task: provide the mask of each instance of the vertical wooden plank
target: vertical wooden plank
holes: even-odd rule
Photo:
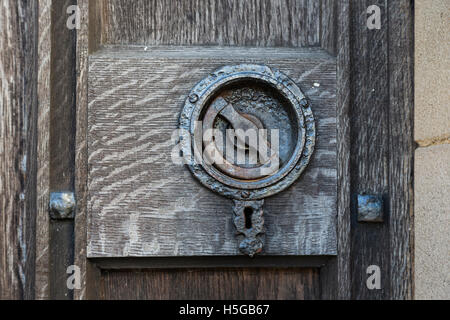
[[[92,0],[78,0],[78,4],[81,14],[81,28],[77,30],[76,47],[77,54],[76,59],[76,124],[77,128],[76,133],[75,164],[75,185],[77,204],[75,219],[75,253],[74,255],[75,265],[79,267],[81,272],[81,290],[74,290],[74,299],[80,300],[86,299],[87,273],[88,265],[86,257],[87,237],[86,233],[87,227],[87,217],[86,213],[87,207],[87,126],[87,87],[88,67],[89,35],[89,11]]]
[[[80,29],[77,30],[76,37],[76,132],[75,159],[75,192],[77,201],[77,205],[75,219],[75,240],[74,261],[76,266],[80,268],[81,284],[81,289],[74,290],[74,299],[78,300],[91,299],[97,299],[96,290],[95,289],[100,278],[100,270],[92,263],[87,260],[86,247],[87,249],[87,198],[88,194],[87,183],[88,162],[87,143],[87,137],[88,123],[87,119],[88,97],[88,59],[89,53],[95,52],[103,42],[103,31],[106,27],[108,16],[105,11],[105,0],[78,0],[78,4],[80,11]]]
[[[294,19],[291,19],[291,21],[297,19],[306,20],[307,22],[305,30],[307,35],[307,40],[302,44],[298,44],[298,46],[305,46],[303,47],[312,46],[316,46],[320,45],[320,39],[321,11],[321,1],[313,0],[306,0],[305,8],[307,8],[307,13],[302,17],[294,16]],[[293,8],[296,6],[295,2],[286,4],[284,3],[280,4],[280,6],[288,8]]]
[[[67,11],[68,7],[76,4],[76,0],[53,0],[52,4],[51,27],[51,80],[50,113],[50,174],[49,179],[51,192],[74,191],[75,163],[75,83],[76,79],[75,66],[76,46],[75,48],[76,30],[72,30],[67,27],[68,16]],[[71,299],[73,292],[67,288],[67,268],[73,264],[74,236],[74,220],[61,221],[57,220],[50,220],[49,242],[51,275],[50,282],[50,299]]]
[[[95,52],[99,47],[103,43],[107,33],[107,29],[109,24],[109,14],[106,10],[109,0],[91,0],[88,5],[86,9],[84,9],[84,4],[78,0],[82,15],[86,15],[83,19],[84,23],[87,23],[88,19],[90,21],[89,26],[89,30],[84,30],[86,24],[80,29],[78,33],[83,39],[83,33],[86,32],[88,37],[88,42],[89,52]]]
[[[342,7],[343,4],[337,1],[333,0],[321,0],[321,5],[320,38],[320,43],[322,48],[326,50],[333,55],[337,55],[337,51],[338,39],[337,35],[338,25],[338,7]]]
[[[39,0],[39,29],[38,52],[38,127],[38,144],[37,159],[38,163],[37,180],[37,199],[36,244],[36,280],[35,299],[49,299],[49,253],[48,249],[49,243],[49,216],[48,212],[49,194],[49,177],[50,173],[49,160],[50,96],[50,66],[51,44],[51,0]]]
[[[360,0],[346,4],[338,2],[338,78],[338,127],[339,155],[338,246],[339,256],[328,263],[321,271],[322,298],[369,299],[408,299],[413,296],[412,275],[413,271],[412,242],[412,168],[413,146],[412,124],[413,94],[413,68],[412,61],[413,13],[412,0],[393,2]],[[385,222],[381,224],[364,224],[357,222],[356,195],[364,192],[383,195],[385,202]],[[369,290],[366,285],[369,265],[378,265],[381,270],[381,290]],[[367,8],[374,4],[381,8],[381,29],[368,30],[367,25]],[[322,31],[322,46],[329,47],[329,35]],[[346,20],[341,15],[347,8],[350,21],[345,31]],[[340,113],[346,110],[349,114],[350,123]],[[322,20],[327,21],[327,13],[322,9]],[[344,178],[351,174],[351,182]],[[337,288],[336,294],[332,288]]]
[[[413,159],[414,149],[413,130],[414,80],[414,6],[413,0],[390,1],[389,14],[389,66],[390,74],[389,78],[390,102],[389,115],[390,131],[389,135],[390,143],[389,174],[390,242],[391,246],[390,251],[391,299],[410,299],[414,298],[413,281],[413,255],[414,251],[413,216]]]
[[[36,1],[15,0],[7,0],[0,3],[0,59],[0,220],[0,299],[34,299],[35,271],[35,233],[37,149],[37,45],[38,23],[38,5]]]
[[[351,91],[351,82],[350,63],[351,59],[350,46],[350,1],[346,0],[338,2],[337,11],[337,59],[338,107],[339,105],[337,118],[338,120],[338,152],[340,161],[338,165],[338,210],[337,214],[338,224],[338,248],[339,252],[337,260],[337,268],[338,272],[337,279],[338,285],[336,298],[343,299],[349,299],[350,295],[350,254],[351,250],[350,237],[350,210],[349,206],[350,200],[350,117]]]
[[[350,218],[350,120],[349,116],[351,101],[351,79],[350,66],[351,62],[350,41],[350,0],[337,1],[332,9],[329,1],[324,0],[322,6],[322,46],[329,51],[336,50],[337,60],[337,130],[338,152],[338,183],[337,226],[338,256],[330,259],[328,263],[321,269],[320,277],[321,283],[321,299],[350,299],[350,287],[351,283],[350,274],[350,258],[351,248],[350,235],[351,231]],[[328,16],[334,14],[334,19]],[[333,23],[337,23],[335,29]],[[336,46],[333,50],[334,42]]]
[[[352,248],[351,255],[352,299],[385,299],[389,297],[390,274],[389,269],[389,229],[387,216],[384,223],[361,223],[357,221],[357,195],[365,193],[379,195],[387,197],[389,190],[388,155],[389,151],[389,104],[388,35],[389,26],[387,16],[388,10],[386,0],[363,0],[353,2],[351,38],[352,61],[351,66],[352,81],[351,138],[350,160],[351,166],[351,241]],[[381,289],[370,290],[366,284],[368,276],[367,268],[372,265],[379,266],[381,271]],[[372,5],[377,5],[381,10],[381,29],[369,29],[367,25],[368,16],[367,8]]]

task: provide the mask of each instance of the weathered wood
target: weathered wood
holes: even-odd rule
[[[351,47],[352,61],[351,69],[352,85],[351,147],[350,151],[351,171],[351,197],[352,250],[351,257],[352,283],[352,299],[379,299],[388,298],[390,281],[389,268],[389,228],[387,224],[375,224],[361,223],[357,221],[357,207],[356,200],[357,194],[365,193],[386,196],[389,192],[388,154],[389,150],[389,132],[390,124],[388,116],[390,107],[389,102],[388,33],[387,7],[385,1],[367,1],[353,2]],[[368,277],[367,268],[372,265],[378,265],[381,270],[381,290],[369,290],[366,283]],[[378,5],[381,9],[381,30],[367,28],[367,8],[371,5]]]
[[[87,159],[85,142],[87,126],[86,116],[87,106],[87,79],[88,75],[86,66],[87,52],[87,30],[89,30],[89,52],[95,52],[102,41],[102,35],[96,31],[103,29],[101,20],[108,17],[100,1],[89,0],[89,12],[90,22],[88,19],[87,0],[78,1],[82,14],[81,30],[77,31],[77,72],[78,76],[77,87],[77,167],[77,198],[78,204],[76,220],[76,264],[81,267],[82,283],[82,289],[74,291],[76,299],[91,298],[99,298],[111,296],[106,290],[99,292],[98,288],[103,274],[86,258],[86,232],[85,228],[86,220],[86,193]],[[259,273],[258,282],[265,282],[270,281],[278,290],[282,291],[285,298],[294,298],[301,295],[294,290],[286,290],[292,281],[285,283],[279,278],[274,277],[271,272]],[[146,290],[146,292],[159,292],[160,285],[157,284],[159,277],[148,277],[137,282],[143,286],[159,289],[152,290]],[[234,297],[239,296],[248,297],[241,293],[237,294],[235,285],[233,290],[228,290],[228,283],[224,283],[222,292],[231,292]],[[122,290],[122,296],[132,298],[136,291],[133,284],[129,290]],[[191,280],[185,277],[177,282],[177,287],[190,286]],[[111,281],[108,290],[117,290],[118,283],[124,283],[117,279],[117,281]],[[318,289],[317,277],[306,287]],[[303,278],[301,269],[298,274],[294,277],[293,281]],[[211,290],[216,290],[217,286],[214,281],[209,284]],[[318,294],[305,294],[309,298],[319,298]],[[134,272],[130,272],[127,276],[124,271],[123,276],[132,279]],[[320,36],[313,35],[317,40]],[[303,272],[308,275],[308,269]],[[242,286],[240,290],[247,290]],[[152,296],[145,294],[149,299]],[[130,3],[126,3],[122,6],[126,6]],[[248,283],[248,287],[254,285]],[[259,295],[263,298],[263,292]],[[302,40],[306,37],[302,35]],[[199,293],[199,297],[204,296]]]
[[[50,260],[49,258],[51,272],[49,282],[49,298],[55,300],[71,300],[73,297],[73,291],[67,287],[67,280],[69,276],[67,272],[68,267],[74,264],[73,259],[73,244],[74,240],[73,235],[73,221],[69,220],[59,221],[50,220],[49,233],[50,242],[49,246],[50,254]]]
[[[75,92],[76,88],[75,57],[76,52],[75,42],[76,30],[67,28],[67,7],[77,4],[75,0],[52,1],[51,43],[52,47],[51,56],[51,92],[50,115],[50,173],[49,180],[51,192],[74,191],[75,165]],[[67,268],[74,264],[73,221],[61,221],[55,220],[50,222],[49,231],[49,254],[51,271],[50,278],[50,299],[72,299],[73,291],[66,286],[67,276]]]
[[[413,130],[414,120],[413,116],[414,104],[414,7],[413,1],[405,0],[390,2],[388,19],[389,27],[389,95],[390,107],[388,111],[390,127],[389,136],[389,196],[388,205],[390,209],[389,225],[390,235],[390,275],[391,279],[390,292],[390,299],[412,299],[414,295],[413,277],[414,252],[413,175],[414,165],[413,167],[414,145]]]
[[[48,211],[49,195],[50,190],[49,185],[50,167],[49,162],[50,152],[49,147],[50,125],[50,82],[51,40],[51,8],[52,0],[39,0],[39,29],[38,52],[38,104],[38,144],[37,159],[38,163],[37,182],[37,205],[36,228],[36,277],[35,298],[43,300],[49,298],[49,279],[50,275],[49,260],[49,215]]]
[[[75,263],[80,269],[80,276],[81,290],[74,290],[74,299],[80,300],[86,298],[87,276],[90,266],[86,256],[86,251],[87,243],[86,239],[87,235],[87,165],[88,158],[87,153],[87,92],[89,39],[90,25],[89,14],[90,6],[97,1],[87,0],[78,0],[78,5],[80,9],[80,28],[77,32],[76,45],[76,136],[75,159],[75,188],[77,203],[75,219],[75,244],[74,259]]]
[[[103,271],[96,293],[92,298],[111,299],[143,299],[147,300],[178,299],[199,299],[238,300],[247,299],[251,300],[262,299],[298,299],[318,299],[320,288],[316,285],[319,275],[317,269],[256,269],[209,269],[177,270],[153,270],[132,272],[124,271]],[[118,290],[117,284],[125,285],[132,290]]]
[[[189,47],[163,49],[136,47],[112,47],[90,56],[88,140],[89,160],[88,209],[90,218],[88,248],[88,257],[169,256],[239,255],[232,223],[232,202],[209,191],[199,185],[185,166],[173,164],[171,160],[172,147],[171,136],[177,127],[180,110],[191,88],[204,77],[222,65],[244,63],[263,63],[280,69],[298,83],[310,100],[316,117],[318,137],[314,155],[305,173],[291,188],[278,195],[267,199],[265,205],[266,236],[265,255],[334,255],[336,251],[336,111],[335,107],[336,73],[335,59],[318,50],[281,49],[193,48]],[[317,82],[321,87],[313,86]]]
[[[89,260],[97,267],[102,270],[120,270],[143,269],[162,269],[166,270],[175,269],[185,269],[205,268],[209,269],[214,268],[280,268],[281,265],[284,268],[320,268],[327,264],[329,257],[323,256],[256,256],[249,260],[247,256],[242,255],[240,256],[219,256],[212,258],[207,256],[199,257],[171,257],[129,258],[97,258]]]
[[[202,0],[188,1],[154,0],[135,0],[131,6],[127,0],[103,0],[103,7],[102,38],[104,43],[109,44],[175,45],[192,45],[259,46],[263,47],[274,46],[287,47],[316,46],[320,44],[320,1],[314,0],[251,0],[247,1],[235,0],[220,0],[206,1]]]
[[[350,299],[350,280],[351,274],[350,261],[351,257],[350,228],[350,209],[349,205],[350,201],[350,136],[351,130],[350,125],[351,89],[351,79],[350,68],[351,64],[350,51],[350,0],[338,1],[337,14],[338,27],[337,30],[337,67],[338,71],[337,78],[338,86],[337,91],[338,93],[337,102],[339,106],[338,111],[338,158],[338,209],[337,213],[338,225],[338,256],[336,264],[336,287],[329,290],[336,290],[335,298],[344,299]]]
[[[381,299],[408,299],[412,297],[412,177],[412,104],[412,43],[413,9],[410,1],[389,2],[385,7],[386,2],[360,1],[347,5],[339,1],[339,14],[343,14],[342,7],[347,6],[352,28],[339,31],[338,40],[338,113],[346,110],[351,105],[351,125],[338,122],[338,141],[345,144],[351,132],[351,149],[346,153],[352,155],[351,170],[345,165],[347,156],[341,151],[349,148],[339,144],[339,171],[340,192],[338,199],[338,261],[331,260],[321,271],[322,296],[326,298]],[[386,217],[383,225],[360,224],[356,220],[355,196],[360,192],[384,193]],[[367,18],[366,9],[371,4],[377,4],[382,10],[382,30],[368,30],[366,26]],[[381,266],[382,290],[369,291],[366,286],[367,267],[373,264]],[[340,16],[337,23],[342,26],[349,23]],[[337,295],[330,294],[330,287],[337,287]],[[351,172],[352,177],[350,185],[345,173]],[[352,206],[347,205],[352,194]],[[339,281],[333,282],[333,273]],[[350,228],[350,207],[352,224]],[[347,89],[351,87],[351,96]]]
[[[76,4],[75,0],[53,1],[52,10],[52,21],[51,25],[52,39],[51,64],[51,94],[50,119],[51,123],[50,130],[50,144],[51,148],[50,165],[51,169],[50,174],[50,179],[51,191],[72,191],[74,184],[74,165],[75,125],[75,64],[75,42],[76,30],[70,30],[66,25],[68,17],[66,11],[69,6]]]
[[[321,4],[321,18],[320,33],[317,37],[321,46],[329,52],[337,55],[337,96],[338,106],[337,127],[338,155],[339,159],[337,173],[339,177],[337,211],[338,257],[330,259],[326,266],[320,269],[321,298],[353,298],[357,296],[371,298],[410,298],[412,294],[412,218],[411,207],[412,197],[410,172],[412,137],[409,133],[412,127],[410,116],[412,112],[412,65],[411,61],[412,51],[410,46],[412,37],[412,5],[409,1],[387,2],[389,8],[383,19],[389,29],[366,36],[367,7],[373,4],[366,1],[356,2],[323,0]],[[355,233],[363,233],[366,225],[350,228],[350,181],[353,194],[362,189],[378,190],[374,182],[368,182],[356,168],[366,168],[371,176],[388,176],[387,197],[389,215],[388,228],[389,247],[378,252],[366,234],[364,245],[369,258],[382,258],[385,266],[388,262],[386,274],[382,269],[383,281],[390,281],[390,290],[371,294],[364,291],[367,277],[364,266],[358,266],[354,273],[349,271],[354,268],[353,254],[363,263],[368,262],[367,258],[361,258],[360,247],[350,245],[357,240]],[[89,4],[96,9],[89,12],[95,19],[93,28],[89,28],[92,53],[102,42],[149,45],[153,34],[142,32],[146,27],[139,23],[140,11],[132,16],[133,8],[127,8],[127,3],[114,2],[115,12],[110,13],[111,6],[102,0],[96,2],[91,0]],[[140,277],[136,284],[133,280],[135,273],[131,271],[100,273],[94,266],[89,274],[89,297],[111,297],[117,289],[119,282],[127,281],[132,289],[122,291],[123,297],[133,297],[137,288],[150,288],[164,276]],[[365,140],[369,132],[376,132],[376,142],[384,144],[380,148],[383,155],[375,156],[375,163],[370,164],[371,158],[358,149],[354,144]],[[85,150],[83,134],[86,129],[83,105],[86,100],[86,82],[80,81],[81,116],[77,116],[81,124],[79,150]],[[80,255],[78,261],[89,269],[93,265],[83,260],[84,238],[83,220],[85,216],[81,215],[78,233],[82,235],[81,240],[77,239]],[[369,116],[373,101],[388,101],[380,109],[380,115]],[[368,41],[389,41],[389,45],[383,44],[372,44],[381,57],[368,53]],[[84,181],[86,174],[80,155],[81,196],[86,192]],[[119,15],[124,29],[111,37],[111,26],[119,27],[118,20],[108,20]],[[381,86],[381,95],[375,99],[370,94],[370,84]],[[389,124],[382,128],[373,128],[374,122],[387,117]],[[99,294],[95,288],[105,281],[104,275],[108,277],[106,289]],[[351,150],[359,153],[363,158],[353,157],[350,169],[349,160]],[[369,119],[371,125],[358,124],[356,119]],[[388,138],[380,138],[380,133],[388,127]],[[350,73],[350,69],[355,71],[355,64],[364,70],[357,70],[361,75]],[[210,40],[204,35],[204,40],[199,39],[198,44],[208,44]],[[80,50],[82,66],[86,58],[85,51]],[[190,279],[183,278],[180,287],[185,287]],[[368,233],[375,234],[380,240],[379,231],[370,229]],[[177,40],[189,38],[192,34],[182,35]],[[86,81],[87,71],[78,78]],[[261,44],[271,46],[269,41],[263,40]],[[163,43],[161,39],[154,40],[156,45]],[[352,147],[350,150],[350,133],[352,133]],[[381,172],[379,168],[381,162],[385,172]],[[164,31],[168,35],[173,31],[169,29]],[[211,283],[210,288],[217,288],[216,284]],[[83,288],[79,297],[85,297]],[[318,277],[312,285],[317,287]],[[352,182],[348,178],[352,171]],[[143,293],[138,297],[149,297]],[[377,83],[369,80],[378,78]],[[390,21],[385,21],[388,13]],[[386,95],[386,87],[391,91]],[[327,6],[331,1],[333,8]],[[263,276],[273,278],[272,274]],[[378,2],[383,9],[384,3]],[[85,35],[79,31],[82,39]],[[236,45],[249,45],[244,43]]]
[[[38,68],[37,64],[38,6],[37,1],[13,1],[7,0],[1,2],[0,7],[0,82],[0,218],[0,299],[33,299],[35,282],[35,238],[36,196],[37,148],[37,74]]]
[[[322,43],[328,51],[333,51],[333,46],[326,39],[331,37],[336,37],[337,71],[337,140],[338,166],[337,170],[338,176],[337,219],[337,230],[338,254],[336,258],[331,258],[325,266],[321,268],[320,278],[321,284],[321,299],[349,299],[351,295],[350,284],[351,286],[350,275],[351,247],[350,236],[351,232],[350,219],[350,124],[351,82],[350,67],[351,63],[350,50],[350,3],[348,0],[336,1],[334,22],[338,24],[336,28],[333,28],[329,25],[323,27],[334,31],[323,32]],[[324,20],[330,22],[330,19]]]
[[[110,18],[105,9],[105,5],[109,2],[105,0],[91,0],[87,2],[89,3],[84,3],[85,0],[79,0],[78,3],[80,10],[82,22],[81,28],[78,30],[77,35],[78,35],[77,42],[79,44],[83,43],[83,45],[87,48],[89,52],[94,52],[98,50],[99,46],[105,42],[104,38],[104,33],[102,30],[106,28],[106,22]],[[83,41],[87,41],[85,45]]]
[[[180,271],[154,271],[137,276],[132,272],[104,272],[104,277],[86,258],[86,239],[87,151],[86,147],[87,117],[87,7],[93,22],[89,38],[92,53],[104,42],[132,44],[185,44],[219,44],[241,46],[283,46],[320,45],[330,53],[337,54],[338,76],[337,94],[338,108],[337,135],[339,164],[336,172],[339,178],[337,210],[338,228],[338,258],[331,258],[320,274],[321,297],[411,298],[413,294],[412,169],[412,73],[412,48],[413,6],[409,0],[390,2],[376,2],[382,9],[382,30],[366,34],[366,9],[372,2],[324,1],[270,2],[245,2],[213,11],[219,2],[186,2],[172,19],[168,13],[149,19],[154,26],[171,24],[176,27],[152,31],[144,16],[164,1],[136,2],[137,7],[145,10],[132,16],[134,8],[124,1],[93,1],[81,0],[77,3],[82,9],[82,29],[78,31],[77,50],[78,99],[77,118],[77,196],[80,206],[77,213],[77,265],[81,266],[83,290],[75,293],[77,298],[86,297],[86,275],[91,286],[107,283],[96,297],[112,297],[118,292],[123,297],[155,297],[156,289],[147,294],[149,288],[165,287],[162,297],[203,297],[207,294],[213,297],[243,296],[270,297],[261,293],[274,287],[281,288],[279,297],[318,297],[318,292],[305,293],[302,284],[317,289],[319,280],[316,270],[300,270],[287,281],[280,270],[258,272],[258,284],[272,283],[255,289],[256,276],[242,286],[236,283],[252,271],[209,270],[206,285],[195,292],[186,290],[179,295],[169,289],[176,279],[178,287],[187,288],[189,282],[204,280],[201,275],[204,271],[194,271],[192,277]],[[46,282],[49,272],[47,267],[48,221],[46,210],[50,182],[49,151],[49,58],[52,51],[48,31],[52,24],[47,11],[50,1],[27,3],[21,0],[1,2],[1,68],[0,171],[1,220],[0,245],[0,298],[44,298],[48,296]],[[350,188],[348,158],[352,150],[352,194],[362,191],[385,192],[389,220],[380,229],[354,223],[350,230]],[[384,292],[365,292],[365,265],[371,260],[381,261]],[[239,15],[264,5],[266,17],[260,12],[249,19],[240,19]],[[225,278],[220,295],[209,294],[221,278]],[[119,281],[127,281],[133,289],[117,292]],[[36,260],[34,256],[34,217],[38,219],[36,234]],[[375,142],[365,155],[363,142],[371,140]],[[378,114],[371,113],[373,101],[381,106]],[[68,87],[67,77],[61,85],[54,81],[56,88]],[[288,20],[291,15],[316,18]],[[377,186],[369,177],[382,179],[383,183]],[[379,240],[384,247],[379,252],[374,244]],[[311,281],[302,281],[312,272],[316,274]],[[299,290],[285,291],[294,282]],[[64,30],[55,30],[54,40],[58,41],[58,34]],[[371,88],[381,93],[375,97],[370,92]],[[89,296],[94,297],[96,289],[92,286]],[[227,7],[237,2],[220,2]],[[61,186],[60,182],[68,177],[56,180],[55,185]],[[195,10],[190,24],[188,14]],[[257,27],[251,28],[246,23],[250,21]],[[211,16],[204,16],[201,12],[210,12]],[[352,132],[352,148],[348,145]],[[352,16],[350,29],[348,14]],[[266,21],[265,26],[255,21]],[[349,40],[353,43],[348,53]],[[292,26],[301,26],[292,32]],[[353,244],[350,251],[350,233]]]
[[[338,132],[346,132],[351,138],[351,191],[345,192],[338,197],[340,203],[344,206],[338,205],[339,211],[345,213],[338,220],[338,259],[340,267],[333,271],[333,260],[322,270],[321,277],[323,292],[329,293],[330,285],[337,286],[339,298],[367,299],[408,299],[412,297],[412,208],[412,165],[413,147],[412,122],[412,35],[413,17],[411,3],[407,1],[389,2],[385,7],[386,2],[361,1],[352,3],[350,14],[352,29],[347,32],[339,31],[339,37],[344,40],[350,33],[351,51],[344,54],[345,60],[344,69],[340,65],[340,53],[338,57],[338,100],[347,101],[352,104],[350,128],[345,129],[338,121]],[[386,216],[384,224],[361,224],[356,221],[356,194],[366,192],[384,195]],[[367,18],[366,9],[371,4],[377,4],[382,10],[382,30],[368,30],[366,26]],[[366,281],[369,276],[366,272],[369,265],[377,265],[381,268],[382,290],[367,290]],[[348,189],[350,185],[346,180],[340,178],[341,185],[340,190]],[[342,280],[335,284],[331,280],[334,271]],[[351,88],[351,95],[341,95],[346,86]],[[344,53],[347,47],[339,41],[339,52]],[[347,76],[339,70],[346,70],[351,65],[351,73]],[[352,194],[352,206],[345,205],[346,200]],[[345,154],[340,154],[340,163],[345,163]],[[351,230],[348,212],[351,207]],[[344,172],[345,168],[340,166],[338,172]],[[338,103],[338,110],[343,110],[341,103]],[[342,137],[337,140],[343,142],[347,140]],[[348,237],[351,233],[351,248]],[[349,81],[347,86],[341,79]],[[340,24],[346,20],[338,19]]]
[[[337,10],[341,10],[346,4],[346,1],[325,0],[321,0],[321,21],[320,46],[331,54],[333,55],[337,55],[338,39],[338,28],[339,30],[343,22],[338,20],[338,16],[342,13]],[[344,16],[346,22],[349,16]]]

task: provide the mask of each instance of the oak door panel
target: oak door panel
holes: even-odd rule
[[[176,47],[108,46],[90,55],[88,123],[89,177],[88,215],[90,219],[87,257],[210,256],[239,255],[232,217],[232,201],[214,193],[199,184],[185,165],[173,163],[172,156],[175,144],[172,140],[178,126],[179,114],[191,88],[203,78],[223,65],[247,63],[262,64],[275,67],[293,79],[308,96],[316,121],[317,136],[314,153],[306,171],[289,189],[265,200],[264,210],[266,237],[263,255],[336,255],[337,153],[336,124],[336,66],[334,57],[319,49],[282,48]]]
[[[299,300],[308,299],[316,299],[320,298],[319,269],[294,269],[202,269],[182,270],[178,269],[166,270],[104,270],[101,274],[99,283],[94,292],[93,298],[106,299],[148,299],[152,300],[169,299],[194,299],[217,300],[224,299],[228,300],[257,299],[295,299]],[[117,284],[121,284],[118,290]]]

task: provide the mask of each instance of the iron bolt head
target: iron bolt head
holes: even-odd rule
[[[381,196],[375,195],[360,194],[357,196],[358,216],[358,222],[383,222],[383,200]]]
[[[199,98],[197,94],[193,94],[189,96],[189,101],[192,103],[196,103],[199,99]]]
[[[50,194],[49,211],[51,219],[56,220],[65,220],[74,218],[76,202],[75,197],[73,192],[53,192]]]

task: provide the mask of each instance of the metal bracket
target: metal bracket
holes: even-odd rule
[[[56,220],[69,220],[74,219],[76,202],[75,197],[73,192],[53,192],[50,194],[49,209],[49,214],[51,219]]]

